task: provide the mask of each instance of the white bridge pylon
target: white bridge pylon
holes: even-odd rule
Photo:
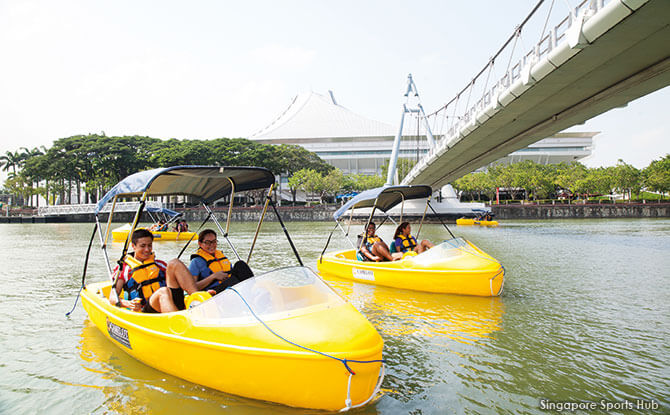
[[[419,94],[411,74],[408,75],[407,89],[404,95],[405,99],[405,103],[403,103],[398,133],[395,137],[394,143],[388,169],[386,185],[393,185],[396,174],[397,159],[398,159],[400,147],[400,143],[403,131],[405,115],[409,113],[417,113],[419,118],[423,120],[429,145],[429,149],[433,149],[435,146],[435,140],[432,134],[429,123],[419,99]],[[416,108],[408,108],[410,96],[413,96],[417,99]]]

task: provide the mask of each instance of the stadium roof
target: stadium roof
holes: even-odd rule
[[[396,133],[395,127],[385,123],[369,119],[354,112],[336,103],[331,91],[329,97],[313,92],[296,96],[287,108],[273,121],[265,127],[249,136],[250,140],[267,141],[289,139],[335,138],[394,137]]]

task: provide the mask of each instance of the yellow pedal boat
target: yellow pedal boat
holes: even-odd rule
[[[366,283],[420,291],[485,296],[497,296],[501,294],[504,286],[504,267],[495,259],[465,239],[455,237],[446,225],[442,223],[452,238],[445,241],[417,255],[415,251],[409,252],[400,260],[380,262],[364,261],[359,259],[358,254],[363,242],[360,235],[357,244],[350,240],[353,249],[326,253],[332,231],[317,263],[318,272],[325,277],[337,277]],[[372,208],[363,230],[364,234],[377,209],[385,212],[406,200],[426,198],[426,212],[430,205],[431,187],[426,185],[395,185],[367,190],[355,196],[333,214],[336,223],[348,240],[348,229],[346,233],[338,221],[349,211],[350,223],[356,208]],[[423,223],[424,215],[419,226],[419,233]],[[402,207],[399,222],[402,223]]]
[[[468,241],[461,238],[456,238],[444,242],[418,255],[406,255],[401,260],[389,262],[374,262],[357,260],[355,250],[345,250],[325,254],[317,263],[319,273],[325,277],[337,277],[362,282],[398,288],[439,293],[449,293],[482,296],[497,296],[502,292],[504,281],[504,269],[500,263]]]
[[[154,237],[154,241],[168,240],[177,241],[181,240],[186,241],[190,240],[197,237],[195,232],[187,232],[165,231],[151,231]],[[131,228],[131,224],[126,224],[118,228],[112,229],[112,238],[114,242],[123,242],[127,239],[129,232]]]
[[[382,357],[383,340],[371,323],[350,304],[346,302],[310,269],[305,267],[271,199],[275,176],[266,168],[250,167],[176,166],[136,173],[119,182],[99,201],[95,211],[95,229],[88,248],[82,281],[82,303],[91,320],[106,337],[128,354],[151,367],[198,384],[232,394],[297,407],[331,411],[351,409],[365,405],[377,396],[384,376]],[[266,203],[246,260],[250,260],[268,205],[272,204],[300,266],[281,268],[251,277],[211,297],[207,293],[197,292],[186,298],[186,310],[160,314],[135,312],[112,305],[117,302],[116,291],[111,290],[117,276],[112,270],[107,251],[107,241],[117,198],[137,197],[141,200],[129,233],[135,229],[148,198],[167,195],[188,195],[201,203],[238,259],[240,255],[227,236],[235,191],[267,189]],[[107,281],[86,284],[86,267],[96,231],[99,235],[109,274]],[[225,231],[208,205],[226,196],[231,201]],[[112,205],[105,232],[98,216],[109,201]],[[130,242],[126,239],[120,257],[124,259]]]
[[[460,218],[456,220],[456,224],[459,225],[476,225],[494,227],[499,225],[498,221],[491,220],[491,221],[482,220],[478,220],[471,218]]]
[[[333,410],[360,405],[376,394],[381,378],[381,363],[358,363],[349,361],[380,361],[384,342],[369,321],[325,284],[309,268],[296,267],[276,270],[235,285],[236,293],[229,289],[206,301],[187,310],[162,314],[139,313],[112,306],[107,300],[112,282],[91,283],[83,290],[82,303],[91,320],[105,336],[127,353],[151,367],[195,383],[228,393],[297,407]],[[351,374],[341,361],[295,346],[282,339],[278,335],[300,345],[340,359],[347,359],[347,364],[355,375]],[[272,332],[260,322],[268,325]]]

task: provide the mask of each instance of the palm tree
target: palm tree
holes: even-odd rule
[[[31,150],[25,147],[22,147],[18,150],[22,150],[21,155],[21,162],[20,167],[22,168],[26,166],[26,162],[31,158],[44,155],[46,151],[43,145],[44,152],[36,147]],[[39,183],[41,180],[39,176],[32,172],[32,174],[28,173],[28,175],[33,177],[26,177],[30,184],[30,203],[32,206],[33,190],[33,184],[35,189],[39,189]],[[39,208],[39,195],[35,193],[36,204]],[[24,173],[26,172],[24,169]]]
[[[2,166],[2,171],[8,172],[11,168],[14,175],[16,175],[17,168],[20,168],[23,159],[23,155],[17,151],[15,152],[7,151],[5,155],[0,156],[0,166]]]

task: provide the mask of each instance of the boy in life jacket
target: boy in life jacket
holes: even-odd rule
[[[153,251],[153,236],[151,232],[145,229],[139,229],[132,233],[131,241],[134,252],[126,256],[121,267],[117,266],[114,271],[114,289],[110,291],[109,302],[114,305],[128,308],[134,311],[141,311],[151,313],[159,313],[170,312],[185,309],[183,291],[191,294],[198,291],[194,278],[183,263],[175,258],[167,263],[155,258]],[[121,298],[121,293],[125,290],[128,294],[128,299]],[[218,276],[212,276],[206,283],[214,281]]]
[[[221,251],[217,249],[217,235],[215,231],[211,229],[205,229],[199,234],[198,241],[199,248],[196,253],[191,255],[191,261],[188,268],[190,272],[196,279],[196,283],[200,289],[214,290],[217,293],[244,280],[253,276],[253,272],[244,261],[237,261],[233,267],[230,261]],[[213,282],[208,279],[213,276],[217,276]]]
[[[376,223],[370,222],[366,230],[366,234],[360,246],[359,252],[364,259],[364,260],[377,262],[384,261],[394,261],[402,258],[402,254],[398,253],[390,253],[387,245],[381,238],[376,235]]]
[[[434,244],[428,240],[422,240],[419,244],[411,234],[411,225],[407,222],[402,222],[396,229],[394,236],[396,251],[404,253],[410,251],[421,253],[428,249],[432,248]]]

